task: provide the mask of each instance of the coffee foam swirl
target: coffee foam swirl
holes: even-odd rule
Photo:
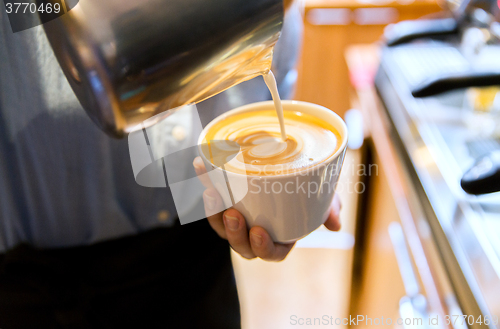
[[[224,169],[230,171],[243,174],[263,176],[268,175],[286,174],[314,166],[326,160],[337,151],[340,137],[334,128],[310,115],[294,111],[284,111],[287,139],[284,143],[280,136],[280,129],[275,112],[266,110],[240,114],[229,117],[219,122],[209,129],[205,141],[216,140],[225,140],[238,143],[240,151],[236,157],[229,152],[234,152],[234,147],[229,147],[225,150],[218,144],[213,146],[211,157],[216,156],[219,160],[211,159],[212,163],[224,163]]]

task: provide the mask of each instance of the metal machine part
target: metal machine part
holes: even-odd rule
[[[475,164],[465,173],[461,180],[461,187],[468,193],[477,195],[498,192],[500,191],[500,151],[497,150],[477,160]]]
[[[279,38],[284,14],[283,0],[216,0],[208,2],[201,0],[146,0],[142,1],[120,0],[83,0],[66,14],[43,25],[54,52],[70,84],[86,112],[99,127],[112,136],[121,137],[135,129],[137,125],[161,112],[183,105],[199,102],[223,91],[234,85],[269,71],[271,67],[273,47]]]
[[[471,133],[466,124],[458,115],[463,107],[464,92],[460,90],[425,98],[414,98],[411,93],[414,77],[410,70],[420,70],[421,66],[409,68],[397,59],[402,48],[408,47],[408,52],[417,50],[423,45],[417,44],[384,49],[381,66],[376,78],[376,86],[389,119],[389,128],[396,148],[402,159],[409,176],[407,183],[417,192],[418,197],[415,202],[423,209],[423,216],[430,229],[454,292],[457,303],[464,315],[492,319],[486,323],[466,324],[470,328],[500,328],[498,320],[500,316],[498,294],[500,287],[500,234],[499,217],[500,193],[476,196],[465,194],[460,185],[460,179],[474,161],[474,157],[470,154],[467,146]]]
[[[425,19],[410,21],[404,21],[390,26],[386,29],[385,36],[387,45],[391,47],[406,43],[420,39],[426,39],[443,40],[452,37],[457,37],[469,26],[473,26],[495,30],[491,26],[496,24],[495,18],[498,22],[500,9],[496,0],[465,0],[455,1],[449,0],[445,2],[450,13],[444,13],[445,18]]]

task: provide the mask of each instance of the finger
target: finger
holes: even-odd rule
[[[281,261],[286,257],[293,247],[295,243],[284,244],[274,243],[269,235],[266,230],[261,227],[255,226],[250,231],[250,241],[253,252],[256,256],[261,258],[267,261]]]
[[[250,259],[255,258],[249,239],[248,232],[245,220],[241,214],[237,210],[233,209],[229,209],[224,213],[224,217],[225,231],[227,238],[232,248],[238,253],[245,258]]]
[[[210,188],[204,191],[203,196],[205,211],[208,221],[210,225],[218,235],[222,238],[227,239],[224,224],[222,218],[223,204],[219,194],[215,189]]]
[[[194,159],[193,164],[196,173],[202,184],[207,188],[213,188],[212,182],[211,181],[207,173],[207,171],[204,163],[202,159],[199,156]]]
[[[340,198],[337,194],[334,197],[330,210],[329,216],[324,224],[326,228],[327,228],[332,231],[338,231],[341,229],[340,212],[342,206]]]

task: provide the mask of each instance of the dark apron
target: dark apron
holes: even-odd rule
[[[218,237],[205,219],[185,226],[177,225],[172,228],[156,229],[137,235],[99,243],[89,246],[41,250],[23,244],[0,256],[0,329],[20,328],[36,329],[49,328],[176,328],[240,328],[239,305],[230,257],[230,250],[227,241]]]

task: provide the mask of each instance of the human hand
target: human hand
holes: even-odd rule
[[[207,217],[209,223],[216,233],[223,239],[227,239],[232,248],[244,258],[251,259],[258,257],[267,261],[280,261],[284,259],[293,247],[295,243],[283,244],[273,242],[266,230],[258,226],[253,227],[248,231],[244,217],[236,210],[231,208],[229,209]],[[207,172],[202,159],[198,156],[193,163],[197,176],[206,188],[203,195],[205,210],[207,214],[212,214],[217,209],[223,209],[222,199],[207,175],[203,175]],[[328,218],[324,224],[329,230],[336,231],[340,230],[341,225],[339,218],[339,214],[341,207],[340,198],[335,194],[331,207],[330,213]]]

